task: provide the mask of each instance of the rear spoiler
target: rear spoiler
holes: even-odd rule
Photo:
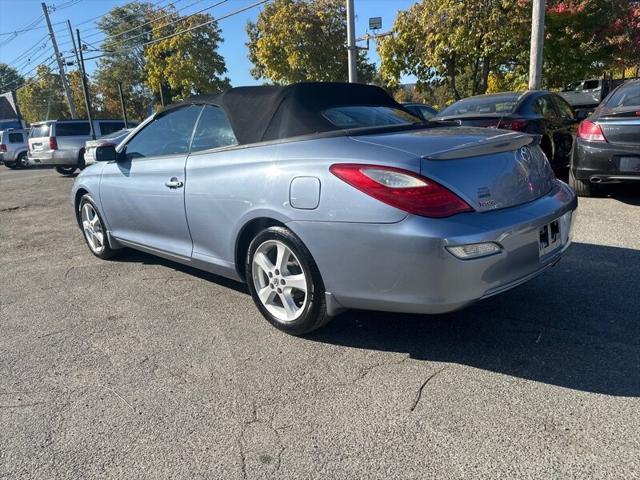
[[[513,151],[527,145],[539,145],[541,136],[537,135],[533,135],[516,132],[510,132],[485,139],[479,142],[475,141],[472,143],[463,144],[450,149],[444,150],[421,157],[430,160],[445,160],[458,159],[486,155],[509,151]]]

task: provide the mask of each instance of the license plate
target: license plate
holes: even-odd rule
[[[620,165],[619,169],[621,172],[625,172],[640,173],[640,157],[620,157]]]
[[[552,253],[566,245],[569,241],[572,215],[572,212],[567,212],[561,217],[539,228],[539,254],[540,258]]]

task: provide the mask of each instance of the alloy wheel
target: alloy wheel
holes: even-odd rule
[[[105,248],[105,240],[104,233],[100,219],[95,209],[90,203],[87,202],[83,204],[81,212],[82,227],[87,242],[91,250],[96,254],[101,254]]]
[[[258,297],[263,306],[280,322],[287,323],[295,321],[304,311],[308,301],[307,288],[307,277],[301,263],[291,249],[285,244],[278,240],[269,240],[264,242],[256,249],[252,263],[252,275],[255,288]]]

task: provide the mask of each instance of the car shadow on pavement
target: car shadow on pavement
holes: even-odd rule
[[[640,396],[640,250],[577,243],[572,246],[559,264],[527,284],[454,313],[434,316],[393,314],[377,312],[353,311],[344,313],[324,328],[310,335],[309,340],[363,349],[407,353],[411,359],[461,364],[520,378],[587,392],[634,397]]]
[[[111,261],[131,263],[138,263],[146,265],[161,265],[170,269],[176,270],[219,285],[228,288],[232,289],[241,293],[249,294],[246,284],[239,282],[205,271],[150,254],[132,249],[126,249]]]

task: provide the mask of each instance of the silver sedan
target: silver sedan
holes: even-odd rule
[[[577,204],[575,193],[555,177],[535,137],[521,133],[463,127],[419,120],[375,86],[333,83],[308,83],[279,87],[240,87],[216,95],[192,98],[153,115],[133,131],[117,148],[107,145],[96,148],[96,163],[77,176],[71,198],[85,239],[93,255],[109,258],[128,246],[247,283],[258,309],[275,327],[297,336],[314,330],[346,308],[434,314],[452,311],[522,284],[555,264],[570,245],[572,220]]]

